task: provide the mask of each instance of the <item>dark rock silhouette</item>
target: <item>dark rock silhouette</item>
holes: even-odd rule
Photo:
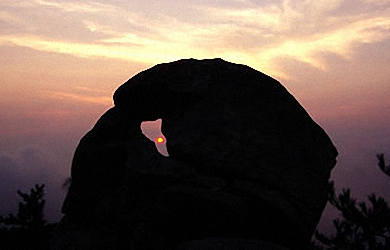
[[[64,216],[52,249],[286,249],[304,249],[308,247],[312,235],[327,201],[327,183],[337,155],[337,151],[326,134],[279,82],[249,67],[230,63],[220,59],[200,60],[189,59],[158,65],[140,73],[118,88],[114,95],[115,106],[102,116],[95,126],[81,141],[75,153],[72,168],[72,182],[63,207]],[[162,130],[167,140],[168,158],[159,155],[153,143],[144,136],[140,129],[140,122],[162,118]],[[83,248],[72,248],[72,244],[84,244]]]

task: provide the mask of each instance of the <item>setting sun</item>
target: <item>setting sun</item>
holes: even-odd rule
[[[161,137],[157,137],[156,140],[157,143],[164,143],[165,141],[165,139],[164,138],[160,136]]]

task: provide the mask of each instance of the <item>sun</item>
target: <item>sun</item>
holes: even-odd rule
[[[157,141],[155,142],[160,144],[165,142],[165,141],[164,137],[160,136],[158,137],[157,137],[155,141]]]

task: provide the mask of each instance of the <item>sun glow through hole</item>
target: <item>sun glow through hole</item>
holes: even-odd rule
[[[141,129],[143,133],[150,141],[154,142],[157,149],[160,154],[164,156],[169,156],[166,146],[167,140],[161,130],[161,125],[162,121],[163,120],[159,119],[155,121],[150,121],[142,122],[141,125]]]

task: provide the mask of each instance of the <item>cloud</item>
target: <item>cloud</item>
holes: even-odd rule
[[[66,54],[87,58],[104,57],[152,64],[186,58],[204,58],[221,57],[227,60],[243,63],[277,76],[288,77],[275,66],[275,60],[286,58],[297,60],[322,70],[327,70],[326,62],[321,60],[320,53],[331,53],[347,59],[353,54],[357,44],[382,42],[389,39],[390,19],[390,3],[383,1],[349,1],[333,0],[325,2],[311,1],[285,0],[278,3],[267,1],[260,4],[253,1],[229,1],[224,4],[218,3],[205,3],[189,2],[181,3],[179,8],[173,8],[174,2],[158,3],[149,1],[143,2],[104,4],[97,2],[62,2],[42,0],[35,0],[33,7],[23,7],[41,11],[44,22],[35,21],[30,14],[25,17],[16,11],[22,7],[3,11],[0,17],[10,22],[15,18],[21,25],[30,21],[28,32],[19,29],[17,34],[0,35],[0,45],[11,44],[41,51]],[[57,20],[73,23],[71,29],[66,26],[59,32],[57,27],[50,23],[60,24]],[[59,12],[49,11],[54,8]]]
[[[16,17],[10,13],[5,11],[0,11],[0,20],[1,20],[8,23],[20,23],[22,19],[18,17]]]
[[[85,94],[81,94],[65,92],[48,91],[44,91],[42,95],[46,98],[50,98],[60,100],[65,100],[69,101],[70,100],[89,103],[105,105],[109,106],[112,105],[112,97],[104,95],[100,95],[96,96]],[[81,89],[84,90],[85,92],[85,89]]]
[[[327,67],[319,59],[318,54],[323,52],[335,54],[347,58],[352,54],[356,44],[361,43],[371,43],[380,42],[389,38],[390,20],[388,16],[390,12],[385,9],[381,11],[376,10],[359,13],[341,13],[342,1],[317,2],[313,1],[284,1],[281,5],[270,4],[265,6],[235,9],[228,8],[224,9],[215,7],[204,9],[205,15],[209,17],[210,21],[219,24],[221,28],[225,26],[222,32],[214,32],[217,38],[219,33],[224,35],[220,42],[221,48],[227,48],[251,55],[253,59],[264,62],[264,66],[271,63],[275,58],[292,58],[309,64],[323,70]]]
[[[107,91],[102,89],[93,88],[85,86],[78,85],[74,87],[74,89],[85,93],[94,94],[106,95],[107,93]]]
[[[96,2],[88,1],[86,3],[78,1],[79,2],[60,2],[41,0],[35,0],[34,2],[39,5],[47,7],[50,7],[57,8],[63,11],[70,12],[84,12],[88,13],[105,12],[110,12],[116,10],[110,5],[104,4]]]
[[[319,61],[318,54],[321,53],[332,53],[347,59],[350,57],[353,52],[354,47],[358,44],[379,42],[390,37],[390,20],[383,17],[374,18],[355,22],[339,29],[330,31],[320,35],[316,35],[302,39],[288,40],[273,48],[266,49],[263,53],[260,53],[260,57],[268,61],[281,57],[289,57],[309,64],[317,68],[326,70],[326,65]]]
[[[16,193],[17,189],[26,192],[36,184],[45,184],[46,186],[47,210],[47,215],[50,220],[58,219],[59,213],[58,213],[63,195],[60,187],[61,187],[62,178],[53,170],[55,167],[53,163],[38,149],[33,147],[26,147],[16,154],[6,155],[8,154],[0,153],[0,168],[2,172],[0,176],[0,214],[17,213],[17,205],[21,198]]]
[[[123,37],[116,40],[107,40],[105,44],[84,43],[72,42],[44,38],[37,36],[0,36],[0,45],[12,44],[18,46],[26,47],[40,51],[67,54],[80,57],[91,58],[102,57],[116,59],[121,59],[129,61],[135,61],[143,63],[157,63],[175,60],[185,57],[207,57],[205,53],[199,52],[199,50],[185,44],[173,44],[170,42],[155,42],[152,40],[140,39],[136,36],[131,35],[130,37]],[[111,44],[111,42],[122,42],[126,44]],[[176,33],[180,36],[185,37],[185,33]],[[145,44],[145,41],[150,41],[148,45]],[[128,40],[133,43],[127,42]]]

